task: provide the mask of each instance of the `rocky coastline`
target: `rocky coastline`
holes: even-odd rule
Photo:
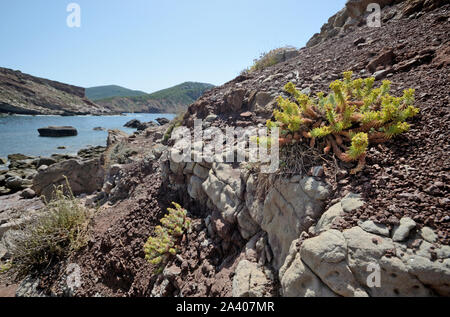
[[[30,198],[34,197],[35,195],[31,189],[34,179],[40,172],[44,172],[54,165],[70,160],[87,160],[98,159],[107,147],[99,146],[97,147],[92,147],[80,150],[77,155],[61,154],[54,154],[49,157],[37,157],[20,154],[11,154],[4,158],[0,159],[5,169],[0,170],[0,195],[7,195],[26,190],[27,191],[21,194]]]
[[[450,243],[448,131],[447,123],[450,119],[448,40],[450,5],[438,0],[376,1],[383,9],[383,27],[373,29],[360,24],[368,13],[355,7],[367,5],[365,0],[349,0],[346,8],[331,20],[306,48],[302,48],[292,58],[265,69],[243,74],[222,86],[210,90],[189,107],[185,115],[171,122],[163,121],[156,125],[128,122],[139,131],[131,135],[110,129],[106,148],[93,148],[80,151],[77,157],[32,158],[21,155],[9,155],[9,171],[0,171],[0,184],[7,195],[0,198],[0,261],[8,260],[8,246],[13,236],[41,210],[42,202],[37,196],[51,197],[53,185],[63,184],[66,176],[72,189],[85,207],[95,210],[87,246],[36,275],[30,275],[18,283],[0,281],[0,293],[6,289],[18,296],[147,297],[227,297],[415,297],[450,297]],[[350,69],[363,79],[373,75],[377,84],[388,77],[392,82],[393,93],[398,94],[408,87],[415,87],[417,95],[416,102],[422,113],[412,120],[410,131],[383,144],[375,145],[368,150],[365,167],[356,175],[351,174],[349,164],[335,161],[332,156],[302,157],[302,168],[293,172],[264,176],[250,164],[215,162],[201,151],[210,145],[211,140],[185,145],[182,141],[186,135],[193,136],[195,120],[201,119],[204,127],[223,131],[228,127],[262,127],[273,114],[278,96],[286,96],[283,87],[289,81],[307,95],[323,90],[343,72]],[[176,255],[171,256],[159,274],[155,274],[155,265],[146,261],[143,246],[173,201],[183,205],[191,222],[191,227],[180,241]],[[237,141],[221,148],[223,156],[229,151],[249,157],[250,149],[242,149]],[[79,268],[81,284],[67,284],[69,268],[74,264]],[[191,149],[189,162],[174,159],[180,152],[179,143]],[[189,128],[179,133],[173,132],[177,124]]]

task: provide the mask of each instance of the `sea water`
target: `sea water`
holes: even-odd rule
[[[171,120],[176,116],[173,114],[151,114],[129,113],[128,114],[111,116],[40,116],[18,115],[0,117],[0,157],[5,157],[9,154],[19,153],[32,156],[49,156],[53,154],[75,154],[81,149],[92,146],[105,146],[108,134],[107,129],[119,129],[130,134],[137,130],[123,127],[125,123],[133,119],[143,122],[153,121],[158,118],[166,118]],[[77,129],[79,135],[71,137],[52,138],[39,136],[38,129],[46,126],[72,126]],[[94,127],[100,127],[106,129],[103,131],[94,131]],[[65,147],[65,149],[58,149],[58,147]]]

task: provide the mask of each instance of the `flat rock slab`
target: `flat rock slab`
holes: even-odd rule
[[[28,199],[22,199],[20,191],[17,193],[0,197],[0,225],[4,219],[9,219],[8,214],[13,213],[14,210],[38,210],[45,206],[40,198]]]
[[[77,131],[74,127],[69,126],[65,126],[57,127],[51,126],[49,127],[37,129],[41,137],[62,137],[73,136],[77,136],[78,132]]]

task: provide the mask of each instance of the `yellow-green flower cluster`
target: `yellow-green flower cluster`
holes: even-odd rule
[[[319,144],[314,139],[324,139],[323,145],[325,152],[332,150],[340,158],[345,161],[351,161],[362,160],[370,143],[381,143],[409,130],[410,126],[406,121],[419,113],[419,109],[413,106],[415,89],[405,89],[402,97],[390,96],[391,82],[386,79],[378,88],[374,88],[375,78],[359,78],[352,80],[353,72],[343,72],[343,79],[334,81],[330,85],[330,92],[327,96],[322,92],[317,93],[315,97],[304,94],[298,91],[293,83],[288,83],[284,88],[291,98],[278,98],[278,109],[274,111],[274,121],[269,120],[266,125],[270,128],[277,126],[281,128],[281,135],[285,137],[279,140],[282,145],[302,141],[302,137],[312,139],[311,145]]]
[[[177,251],[176,244],[183,235],[190,227],[190,221],[187,217],[187,211],[178,204],[173,202],[174,208],[168,208],[168,214],[161,219],[161,225],[155,227],[154,235],[149,237],[144,247],[145,257],[151,264],[158,266],[157,271],[160,272],[171,255],[176,255]]]

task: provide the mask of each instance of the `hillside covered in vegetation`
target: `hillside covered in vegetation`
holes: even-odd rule
[[[186,82],[176,86],[152,93],[138,96],[115,97],[98,100],[95,102],[113,111],[128,112],[170,113],[175,113],[186,110],[187,106],[194,102],[206,91],[214,87],[213,85],[204,83],[190,82]]]
[[[120,86],[114,85],[108,85],[104,86],[100,86],[87,88],[85,90],[86,99],[87,98],[93,101],[109,98],[116,97],[132,97],[145,95],[148,94],[142,91],[128,89]]]

